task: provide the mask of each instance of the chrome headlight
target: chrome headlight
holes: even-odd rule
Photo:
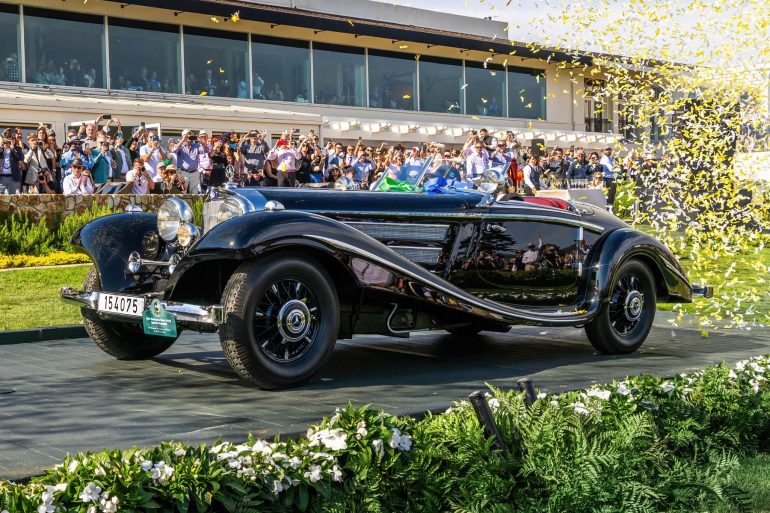
[[[193,219],[193,211],[184,201],[178,198],[169,198],[162,203],[158,210],[157,219],[158,232],[163,239],[168,242],[174,241],[177,237],[178,231],[181,223],[190,223]]]
[[[483,173],[478,186],[481,191],[489,194],[493,194],[500,190],[504,190],[507,185],[507,178],[505,174],[494,169],[489,169]]]
[[[200,233],[197,227],[191,223],[181,223],[179,227],[177,236],[178,242],[181,246],[186,248],[192,244],[198,238]]]
[[[220,206],[217,215],[217,222],[221,223],[235,217],[237,217],[246,213],[254,211],[254,208],[252,204],[243,198],[238,196],[226,198]]]

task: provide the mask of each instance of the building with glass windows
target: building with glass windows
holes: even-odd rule
[[[584,83],[559,74],[557,63],[568,58],[556,52],[546,64],[525,45],[510,44],[505,23],[364,0],[90,0],[0,0],[0,126],[34,127],[41,121],[60,131],[105,113],[120,118],[124,128],[157,123],[163,136],[177,136],[184,127],[217,133],[261,128],[275,135],[286,129],[315,130],[322,139],[384,141],[414,144],[430,140],[460,146],[471,129],[514,130],[523,143],[540,142],[546,146],[574,144],[594,148],[617,141],[625,133],[613,103],[599,95],[585,99],[582,92],[596,86],[594,78]]]

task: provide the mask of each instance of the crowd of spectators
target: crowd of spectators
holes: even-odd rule
[[[222,184],[231,179],[241,186],[292,187],[308,184],[334,183],[344,175],[359,188],[367,189],[384,174],[394,180],[402,179],[404,166],[420,167],[429,156],[449,163],[459,171],[457,186],[473,187],[488,169],[495,168],[506,176],[512,193],[536,194],[541,189],[592,187],[606,189],[609,205],[614,201],[615,175],[627,167],[632,171],[656,164],[649,159],[632,158],[617,164],[611,147],[606,147],[601,154],[572,146],[565,150],[556,146],[546,153],[521,146],[512,132],[492,133],[485,129],[473,130],[461,147],[450,148],[440,143],[427,143],[411,147],[395,144],[367,144],[362,138],[353,143],[328,140],[322,145],[314,130],[301,134],[296,130],[287,130],[273,143],[265,133],[255,129],[241,134],[230,132],[213,137],[205,131],[185,130],[163,143],[158,133],[142,124],[130,134],[124,134],[120,119],[101,116],[93,122],[68,130],[60,145],[54,131],[43,125],[23,138],[21,129],[6,128],[2,133],[3,165],[0,181],[7,192],[38,193],[92,194],[104,182],[126,182],[121,192],[141,193],[203,193],[208,187]],[[149,88],[157,84],[156,73],[147,73]]]

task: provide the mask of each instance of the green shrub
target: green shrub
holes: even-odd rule
[[[27,254],[37,256],[46,255],[55,249],[55,241],[43,218],[37,222],[27,215],[19,213],[15,213],[5,219],[5,223],[0,224],[0,253],[7,254]]]

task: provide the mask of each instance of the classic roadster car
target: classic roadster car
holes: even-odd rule
[[[609,213],[586,204],[538,198],[496,201],[493,194],[470,190],[439,191],[435,194],[274,188],[237,188],[232,186],[211,190],[204,203],[201,228],[193,225],[193,209],[181,199],[170,197],[155,213],[129,212],[102,217],[79,228],[72,242],[90,256],[95,264],[81,291],[63,288],[61,298],[80,305],[88,334],[101,349],[119,359],[148,359],[171,347],[182,329],[218,332],[224,352],[234,371],[243,379],[266,389],[295,385],[311,378],[329,359],[336,341],[358,334],[380,334],[403,337],[416,330],[445,330],[472,344],[480,331],[508,332],[512,325],[582,326],[594,347],[603,354],[631,353],[641,346],[650,331],[658,302],[690,302],[694,292],[708,294],[708,288],[692,287],[675,257],[658,240],[633,229]]]

